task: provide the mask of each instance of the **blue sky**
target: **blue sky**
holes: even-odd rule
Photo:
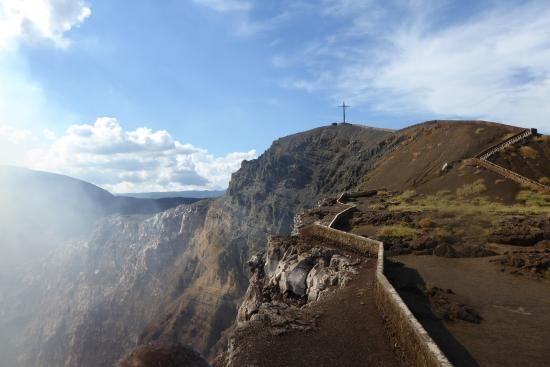
[[[57,0],[0,0],[0,163],[15,164],[65,173],[91,181],[113,191],[153,191],[226,187],[231,172],[238,168],[242,159],[250,159],[260,154],[278,137],[340,120],[340,113],[336,106],[343,98],[352,106],[347,117],[352,121],[380,127],[398,128],[428,119],[447,118],[474,118],[493,120],[550,131],[550,7],[546,1],[485,1],[257,0],[169,0],[157,1]]]

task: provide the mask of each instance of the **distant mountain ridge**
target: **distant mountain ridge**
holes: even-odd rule
[[[128,197],[148,199],[177,198],[197,198],[195,199],[214,198],[219,197],[224,195],[225,190],[186,190],[182,191],[155,192],[131,193],[120,193],[115,196]]]
[[[78,238],[87,235],[99,218],[114,214],[151,214],[164,211],[182,204],[190,204],[200,199],[194,198],[173,198],[151,199],[115,196],[103,189],[85,181],[58,174],[12,166],[0,166],[0,233],[2,233],[2,255],[0,259],[0,266],[9,264],[14,257],[28,258],[44,253],[57,246],[65,240]]]

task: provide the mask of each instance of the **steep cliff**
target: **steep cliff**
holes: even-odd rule
[[[243,163],[241,169],[233,175],[229,188],[222,198],[185,205],[154,215],[109,216],[99,222],[90,238],[62,246],[47,258],[26,268],[22,277],[10,283],[9,291],[0,295],[1,329],[9,330],[17,347],[19,365],[107,366],[112,364],[136,345],[156,340],[181,342],[190,345],[205,355],[217,354],[216,344],[234,321],[238,304],[248,285],[246,262],[250,255],[264,248],[268,234],[289,234],[294,216],[301,209],[312,205],[322,197],[352,188],[398,140],[391,132],[346,124],[321,128],[279,139],[257,160]]]

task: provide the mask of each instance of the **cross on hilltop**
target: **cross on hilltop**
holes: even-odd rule
[[[343,116],[343,123],[346,123],[346,108],[352,107],[350,106],[345,104],[345,100],[344,102],[343,100],[342,105],[338,106],[336,106],[342,108]]]

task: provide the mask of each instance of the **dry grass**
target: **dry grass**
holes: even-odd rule
[[[525,159],[536,159],[538,156],[538,154],[536,150],[529,146],[523,146],[518,149],[518,150],[521,156]]]
[[[377,235],[380,237],[400,237],[413,238],[421,232],[414,228],[409,227],[402,225],[390,225],[386,226],[381,226],[378,230]]]
[[[546,207],[550,213],[550,194],[532,191],[530,190],[524,190],[517,193],[516,199],[521,202],[528,206]]]
[[[451,236],[454,234],[448,228],[442,227],[436,227],[438,228],[434,228],[430,233],[435,236],[438,237],[446,237]]]
[[[471,184],[466,184],[456,190],[456,193],[457,197],[462,198],[466,198],[471,197],[478,196],[482,193],[487,191],[485,184],[483,179],[479,179],[477,180]]]
[[[429,210],[438,212],[440,216],[443,212],[448,215],[460,213],[473,214],[485,213],[526,214],[550,213],[550,206],[547,201],[550,200],[550,194],[546,194],[525,190],[526,191],[517,198],[519,203],[511,205],[492,201],[486,197],[481,196],[467,200],[451,195],[418,195],[413,199],[408,202],[401,202],[396,205],[389,205],[387,209],[397,211],[424,211]]]
[[[544,185],[550,185],[550,178],[545,176],[542,176],[544,177],[539,178],[538,182]]]
[[[412,190],[407,190],[400,194],[395,197],[395,200],[400,201],[406,201],[412,199],[415,195],[416,197],[416,191]]]
[[[418,225],[422,228],[430,228],[435,226],[435,222],[432,219],[428,218],[423,218],[418,221]]]
[[[436,194],[436,196],[441,197],[446,197],[451,196],[453,195],[451,191],[449,190],[439,190]]]
[[[545,143],[550,143],[550,135],[542,135],[535,137],[535,141]]]

